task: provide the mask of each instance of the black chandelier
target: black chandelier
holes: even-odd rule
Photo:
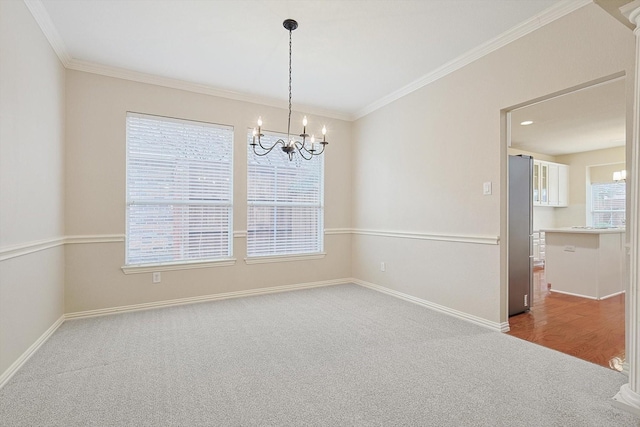
[[[290,133],[292,105],[291,101],[292,97],[292,68],[291,64],[292,50],[292,31],[298,27],[298,23],[292,19],[286,19],[283,23],[284,28],[289,31],[289,96],[288,113],[287,140],[279,139],[269,147],[262,146],[261,138],[265,135],[261,133],[262,123],[261,117],[257,120],[258,128],[253,130],[253,137],[251,145],[255,154],[259,156],[264,156],[271,152],[280,143],[282,149],[288,156],[291,162],[296,151],[306,160],[310,160],[315,156],[321,155],[324,151],[327,144],[326,137],[326,126],[322,127],[322,141],[316,141],[313,134],[307,142],[309,135],[306,133],[307,119],[306,115],[303,119],[303,131],[299,136],[302,140],[301,142],[294,139]],[[256,149],[260,146],[260,152]]]

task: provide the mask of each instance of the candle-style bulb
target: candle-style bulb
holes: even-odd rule
[[[260,128],[262,125],[262,121],[261,117],[259,117],[257,123]]]
[[[322,130],[322,134],[325,135],[326,135],[327,129],[326,131],[326,126],[323,126]]]
[[[254,137],[257,135],[257,131],[254,127],[253,129],[253,135]]]
[[[312,133],[311,139],[310,141],[312,145],[314,144],[315,140],[314,136]]]
[[[303,126],[307,126],[307,118],[308,117],[304,116],[303,121]]]

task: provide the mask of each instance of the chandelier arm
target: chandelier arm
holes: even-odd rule
[[[314,152],[314,155],[319,155],[323,154],[324,151],[327,144],[319,144],[322,145],[322,149],[318,152]]]
[[[300,142],[296,141],[295,144],[295,146],[299,153],[302,158],[306,160],[311,160],[314,154],[313,153],[308,151]],[[304,153],[304,152],[308,153],[310,157],[306,157]]]
[[[320,151],[316,150],[312,151],[308,150],[302,143],[301,148],[303,149],[312,156],[316,156],[321,155],[324,151],[327,144],[328,146],[328,143],[319,143],[322,147]]]
[[[260,157],[265,156],[269,154],[271,150],[265,151],[265,152],[261,154],[256,151],[255,146],[253,149],[255,155]]]
[[[262,150],[265,150],[265,152],[261,154],[256,151],[256,144],[252,144],[253,150],[256,155],[260,156],[264,156],[268,154],[279,144],[283,146],[285,145],[285,144],[284,140],[280,139],[273,143],[271,147],[267,148],[262,145],[260,140],[258,140],[258,144]]]
[[[266,147],[262,145],[260,135],[258,138],[258,144],[263,150],[267,150],[270,151],[274,148],[276,144],[280,142],[281,144],[282,140],[281,139],[277,141],[269,148]],[[264,136],[263,134],[262,136]]]
[[[268,149],[261,144],[261,140],[259,136],[258,138],[258,144],[256,145],[259,145],[261,149],[266,150]],[[255,145],[257,144],[253,143],[255,144],[251,144],[254,146],[254,152],[255,150]]]

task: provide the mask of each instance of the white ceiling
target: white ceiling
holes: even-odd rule
[[[613,81],[573,92],[513,111],[511,116],[512,130],[512,147],[535,153],[546,154],[553,156],[621,146],[625,145],[625,120],[626,102],[624,77]],[[526,120],[532,120],[533,124],[526,126],[519,125]]]
[[[464,58],[496,45],[496,40],[512,39],[589,2],[584,0],[229,0],[146,0],[126,1],[104,0],[25,0],[65,64],[75,69],[123,69],[201,85],[227,93],[232,97],[242,97],[276,105],[286,105],[288,77],[288,33],[282,26],[283,19],[292,18],[299,22],[299,28],[293,32],[293,108],[332,112],[335,117],[354,118],[393,98],[394,94],[416,85]]]
[[[392,100],[541,25],[541,21],[549,21],[586,4],[587,0],[202,0],[25,0],[66,67],[145,79],[150,76],[207,89],[219,95],[286,107],[288,78],[288,33],[282,26],[283,19],[292,18],[299,22],[299,28],[293,32],[293,109],[348,119],[356,118]],[[512,142],[514,147],[543,154],[556,155],[625,145],[625,110],[624,79],[615,81],[522,108],[513,112]],[[519,126],[522,120],[534,120],[533,126]]]

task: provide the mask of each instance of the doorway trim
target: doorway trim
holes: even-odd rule
[[[629,84],[633,84],[633,104],[631,149],[631,158],[627,160],[629,183],[631,184],[628,190],[631,199],[627,204],[629,211],[627,217],[627,233],[629,244],[629,255],[627,264],[629,283],[626,296],[626,316],[625,320],[626,336],[626,358],[629,375],[629,382],[623,385],[620,390],[613,399],[614,406],[640,416],[640,336],[640,291],[639,287],[640,275],[640,214],[640,120],[640,62],[640,0],[636,0],[620,8],[621,13],[636,26],[634,33],[636,42],[635,61],[635,79]]]
[[[501,110],[501,182],[501,188],[506,189],[501,194],[501,214],[505,221],[501,221],[501,240],[501,323],[508,325],[508,310],[508,249],[509,239],[508,228],[509,222],[508,201],[508,149],[511,143],[511,113],[516,110],[570,94],[612,82],[619,79],[625,79],[626,84],[629,84],[625,71],[621,71],[616,73],[590,81],[521,103]],[[628,290],[628,274],[625,278],[625,290]],[[627,206],[634,203],[631,194]],[[628,131],[625,146],[630,144]],[[629,230],[627,230],[625,240],[629,241]],[[625,262],[628,268],[629,260],[628,254]],[[627,156],[627,166],[629,166],[629,156]],[[629,117],[628,111],[624,117]]]
[[[631,124],[629,120],[629,111],[625,114],[627,127],[633,129],[631,136],[627,129],[626,147],[627,183],[631,184],[628,190],[626,240],[628,249],[625,259],[626,270],[625,281],[625,373],[629,373],[629,383],[622,386],[620,392],[613,398],[615,406],[640,416],[640,337],[640,298],[638,286],[640,277],[640,260],[637,259],[640,253],[640,194],[638,181],[639,177],[638,170],[640,163],[640,146],[638,139],[640,128],[640,118],[638,114],[640,102],[640,28],[635,29],[636,40],[636,75],[634,80],[623,71],[532,100],[501,110],[501,165],[502,169],[501,184],[505,190],[501,197],[501,213],[506,220],[501,222],[501,234],[504,238],[501,247],[501,317],[508,326],[508,301],[509,297],[508,280],[508,246],[509,242],[508,227],[509,220],[508,209],[508,151],[511,141],[511,112],[518,109],[612,81],[624,77],[627,85],[634,85],[634,103]],[[638,4],[637,17],[640,24],[640,0],[634,0]],[[631,143],[631,155],[628,154]]]

